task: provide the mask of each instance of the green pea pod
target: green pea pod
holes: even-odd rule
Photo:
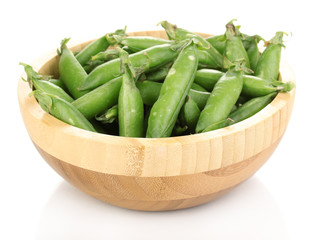
[[[74,106],[70,103],[62,99],[57,96],[51,94],[45,93],[39,90],[36,90],[32,92],[32,93],[38,101],[43,110],[49,113],[53,116],[62,121],[76,127],[90,131],[96,132],[96,131],[92,125]]]
[[[179,121],[182,126],[187,126],[187,132],[189,133],[193,133],[195,132],[195,128],[201,112],[198,106],[195,101],[192,100],[191,97],[188,96],[186,99],[185,104],[183,105],[178,117],[180,121]]]
[[[239,122],[248,118],[255,114],[261,110],[266,106],[274,99],[277,94],[278,93],[274,92],[267,95],[259,97],[254,98],[248,101],[243,104],[236,110],[229,115],[229,118],[235,123]]]
[[[148,127],[146,136],[150,138],[165,137],[169,137],[176,122],[179,113],[193,82],[198,64],[197,48],[194,42],[192,40],[187,46],[182,49],[170,70],[161,88],[161,91],[159,97],[152,107],[148,123]]]
[[[71,50],[66,46],[67,42],[71,39],[65,39],[61,42],[61,46],[59,51],[58,49],[58,54],[60,55],[59,66],[59,71],[60,77],[66,86],[70,94],[76,99],[82,96],[88,92],[90,91],[79,91],[78,88],[82,82],[86,79],[87,75],[87,74],[84,69],[73,54]]]
[[[233,63],[244,60],[244,65],[246,68],[250,68],[250,65],[248,55],[244,47],[242,40],[242,36],[238,29],[233,23],[232,21],[227,24],[226,25],[226,33],[225,31],[226,41],[224,53],[225,57],[231,62]]]
[[[201,69],[197,71],[195,77],[194,82],[203,87],[207,90],[211,92],[216,83],[224,74],[223,72],[217,70],[211,69]]]
[[[250,75],[243,75],[243,84],[242,95],[252,97],[264,96],[272,92],[283,91],[288,91],[294,88],[290,86],[290,83],[285,83],[278,81],[271,81],[254,76]],[[194,82],[202,86],[208,91],[212,91],[212,90],[217,82],[224,74],[223,72],[217,70],[207,69],[201,69],[196,72]]]
[[[207,92],[205,88],[204,88],[198,84],[193,82],[191,86],[191,89],[202,92]]]
[[[96,60],[94,61],[90,61],[86,64],[83,67],[86,72],[87,73],[89,74],[94,69],[98,66],[104,63],[104,61],[100,60]]]
[[[160,22],[161,25],[165,30],[170,40],[180,41],[186,39],[191,38],[195,39],[197,44],[199,47],[199,49],[204,50],[209,55],[211,60],[213,60],[215,67],[219,68],[223,68],[223,56],[213,46],[202,37],[197,34],[181,28],[178,28],[177,26],[166,21],[164,21]]]
[[[260,57],[260,52],[258,46],[259,41],[263,39],[257,35],[250,38],[248,38],[249,45],[248,48],[245,48],[247,52],[248,58],[250,63],[250,67],[252,71],[256,71],[256,66],[257,68],[258,61]]]
[[[224,34],[223,35],[219,35],[211,36],[205,39],[207,41],[216,49],[222,54],[224,53],[225,46],[226,40],[226,38]]]
[[[139,90],[143,100],[144,105],[152,106],[157,100],[160,94],[162,83],[155,82],[149,81],[145,81],[141,82],[139,80],[136,84]],[[201,110],[203,109],[205,105],[210,94],[209,92],[205,91],[199,91],[192,89],[193,85],[193,83],[188,94],[196,103]]]
[[[199,91],[192,89],[190,89],[188,96],[195,102],[200,110],[203,110],[211,93],[206,91]]]
[[[61,79],[49,79],[48,81],[54,84],[55,85],[59,86],[61,88],[66,92],[68,91],[64,83]]]
[[[123,38],[117,38],[118,45],[119,44],[123,46],[126,46],[131,50],[135,52],[137,52],[154,46],[159,45],[166,44],[170,44],[172,41],[160,38],[153,37],[149,36],[127,36]]]
[[[89,44],[76,55],[76,57],[78,61],[81,65],[85,65],[91,58],[93,56],[100,52],[105,50],[111,45],[115,44],[116,42],[114,37],[112,36],[118,35],[122,36],[125,35],[125,29],[118,29],[113,33],[109,33],[94,41]]]
[[[283,35],[286,33],[281,32],[277,32],[275,36],[268,42],[266,44],[268,45],[263,52],[259,58],[255,72],[255,76],[270,80],[278,80],[281,55],[282,47],[284,47],[283,42]]]
[[[225,119],[224,119],[210,125],[205,128],[202,132],[205,133],[203,132],[208,132],[210,131],[219,129],[224,128],[231,125],[232,123],[233,125],[233,120],[232,120],[229,118]]]
[[[173,43],[173,41],[159,38],[147,37],[134,36],[134,37],[119,38],[119,41],[122,46],[124,43],[124,47],[130,47],[128,48],[135,52],[141,51],[154,46]],[[220,69],[222,64],[222,56],[214,51],[215,50],[211,50],[210,49],[211,53],[209,53],[205,50],[198,50],[198,54],[200,66],[201,67],[211,68],[215,68]],[[216,61],[215,58],[219,60],[220,61]]]
[[[31,66],[23,63],[20,63],[20,65],[24,66],[25,71],[27,75],[27,81],[32,89],[33,87],[37,90],[41,90],[43,92],[50,94],[55,95],[69,102],[70,102],[74,101],[72,97],[65,92],[62,88],[54,84],[48,80],[41,80],[43,79],[47,79],[48,77],[49,76],[45,77],[35,72]]]
[[[158,45],[136,53],[129,55],[129,58],[134,68],[141,68],[145,71],[154,69],[170,62],[177,56],[179,47],[175,45],[165,44],[162,45]],[[93,70],[80,86],[80,90],[93,89],[115,78],[121,74],[120,69],[120,59],[115,59],[99,66]]]
[[[115,49],[108,49],[108,50],[100,52],[95,55],[91,57],[91,60],[92,62],[98,60],[102,61],[103,63],[117,58],[119,57],[119,51]]]
[[[214,130],[228,126],[244,120],[252,116],[261,110],[265,107],[274,99],[277,94],[277,93],[274,92],[267,95],[259,97],[254,98],[246,102],[240,106],[228,116],[228,118],[220,121],[215,124],[213,124],[204,129],[203,132],[206,132]]]
[[[122,77],[122,83],[119,95],[118,102],[118,112],[119,134],[120,136],[133,137],[143,137],[144,127],[144,108],[142,99],[140,93],[135,84],[135,74],[130,62],[128,53],[120,48],[120,57]]]
[[[206,38],[204,39],[207,41],[213,46],[222,54],[224,54],[226,43],[226,34],[221,34],[223,35],[217,35]],[[255,39],[258,41],[261,40],[263,40],[263,38],[257,35],[253,36],[251,36],[242,33],[241,35],[242,37],[242,42],[246,51],[251,47],[251,41]]]
[[[201,113],[196,127],[196,132],[199,133],[201,132],[210,125],[220,121],[226,119],[238,99],[241,92],[243,86],[243,82],[242,71],[235,68],[230,68],[218,81],[214,87],[204,109]]]
[[[117,104],[108,109],[102,114],[98,116],[95,116],[95,119],[98,121],[102,122],[104,124],[111,123],[115,121],[116,119],[117,121],[118,115],[118,106]]]
[[[180,126],[177,122],[173,129],[171,137],[172,136],[179,136],[187,134],[188,127],[186,125],[184,126]]]
[[[97,115],[103,112],[117,103],[122,80],[122,77],[120,76],[93,90],[81,97],[75,100],[72,104],[88,119],[94,118]]]
[[[173,63],[170,63],[166,65],[155,70],[151,72],[149,72],[145,74],[145,79],[143,80],[153,81],[157,81],[155,82],[162,81],[163,81],[167,75],[169,71],[172,64]]]

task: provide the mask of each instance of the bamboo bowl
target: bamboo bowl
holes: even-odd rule
[[[161,211],[188,208],[208,202],[223,195],[254,174],[267,160],[276,148],[286,129],[292,111],[295,95],[295,89],[287,93],[279,93],[272,103],[252,117],[229,127],[205,133],[179,137],[152,139],[120,137],[90,132],[68,125],[43,111],[33,96],[29,98],[30,89],[27,83],[20,80],[18,86],[18,97],[22,116],[29,135],[38,151],[49,165],[66,180],[82,191],[105,202],[125,208],[149,211]],[[34,68],[43,74],[58,76],[58,62],[59,58],[54,51],[43,56],[32,64]],[[287,63],[281,62],[281,81],[295,81],[294,75]],[[147,35],[165,38],[165,33],[161,31],[135,32],[131,35]],[[91,41],[73,45],[72,50],[78,51]]]

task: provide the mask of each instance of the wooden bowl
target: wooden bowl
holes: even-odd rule
[[[177,137],[153,139],[120,137],[90,132],[69,125],[44,112],[34,98],[27,96],[31,91],[27,83],[20,80],[18,86],[18,97],[23,120],[30,136],[36,148],[49,165],[66,180],[82,191],[98,199],[124,208],[151,211],[161,211],[187,208],[208,202],[224,194],[254,174],[266,161],[276,148],[282,137],[289,121],[293,106],[295,94],[295,89],[287,93],[279,93],[272,103],[255,115],[243,121],[232,126],[206,133]],[[59,58],[54,51],[49,54],[43,56],[33,63],[33,67],[41,73],[58,76],[58,64]],[[286,62],[281,62],[281,81],[294,81],[294,75]],[[161,31],[135,32],[131,35],[147,35],[165,38],[165,33]],[[76,52],[91,41],[75,45],[71,49]]]

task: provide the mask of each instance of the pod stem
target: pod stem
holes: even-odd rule
[[[234,37],[235,36],[242,37],[242,35],[240,31],[239,32],[240,26],[238,25],[239,26],[235,26],[233,22],[238,20],[236,19],[232,19],[231,21],[226,24],[226,30],[225,35],[227,39],[230,39]]]
[[[271,44],[278,45],[282,45],[280,46],[285,47],[285,45],[283,43],[283,37],[284,35],[288,36],[289,35],[285,32],[284,32],[278,31],[280,32],[276,32],[275,36],[271,39],[269,41],[265,41],[265,42],[264,46],[266,47]]]
[[[253,70],[250,69],[245,66],[245,59],[239,59],[233,62],[232,62],[227,58],[224,55],[223,59],[223,63],[224,69],[234,69],[234,71],[241,71],[247,73],[253,73]]]
[[[70,38],[65,38],[61,41],[61,45],[59,49],[57,49],[57,53],[60,57],[62,55],[63,51],[67,46],[68,41],[69,43]]]
[[[156,25],[161,25],[165,30],[167,35],[170,40],[176,40],[176,36],[175,32],[177,29],[178,28],[177,25],[169,23],[168,21],[162,21]]]
[[[117,29],[115,32],[109,33],[108,32],[105,36],[106,39],[109,44],[109,45],[113,45],[120,42],[126,35],[127,37],[126,32],[126,28],[127,28],[125,25],[124,29]]]
[[[118,47],[117,50],[119,51],[119,55],[121,64],[121,73],[124,74],[128,68],[133,78],[137,77],[136,76],[136,72],[131,63],[129,58],[129,54],[124,50],[122,48]]]
[[[46,75],[42,75],[35,71],[34,70],[30,65],[20,62],[19,65],[23,66],[26,74],[27,75],[27,79],[22,78],[23,81],[27,81],[28,82],[31,89],[33,90],[34,88],[33,84],[33,80],[47,80],[51,79],[51,76]]]

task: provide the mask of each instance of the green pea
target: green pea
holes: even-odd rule
[[[153,81],[157,81],[155,82],[162,81],[163,81],[167,75],[169,71],[172,64],[173,63],[170,63],[157,69],[151,72],[149,72],[145,74],[145,79],[143,80]]]
[[[135,84],[135,74],[126,51],[120,49],[120,57],[122,77],[122,83],[119,95],[118,102],[118,112],[119,134],[120,136],[133,137],[143,137],[144,125],[143,126],[144,118],[144,108],[142,99],[140,93]]]
[[[71,39],[65,39],[61,42],[61,46],[59,51],[58,49],[58,53],[60,56],[59,67],[59,71],[60,77],[65,84],[68,90],[72,96],[76,99],[82,96],[88,92],[90,91],[79,91],[78,88],[83,81],[87,78],[87,74],[84,69],[73,54],[71,50],[66,46],[67,42]]]
[[[249,38],[248,39],[249,44],[248,48],[245,48],[247,52],[248,57],[250,64],[250,66],[251,70],[255,71],[258,63],[258,61],[260,57],[260,52],[258,46],[258,42],[263,39],[257,35],[256,36]]]
[[[66,92],[68,92],[68,91],[65,84],[64,83],[61,79],[49,79],[50,80],[47,80],[55,85],[59,86],[61,88]]]
[[[136,84],[139,90],[143,100],[144,105],[152,106],[157,100],[160,94],[161,89],[162,87],[162,83],[149,81],[145,81],[141,82],[139,80]],[[198,91],[191,88],[195,85],[193,83],[188,94],[192,99],[194,101],[195,101],[201,111],[203,109],[205,105],[210,94],[210,93],[205,90],[203,91]]]
[[[76,127],[90,131],[96,132],[96,131],[92,125],[74,106],[70,103],[62,99],[57,96],[43,92],[39,90],[36,90],[32,92],[32,93],[38,101],[43,110],[49,113],[53,116],[62,121]]]
[[[54,84],[48,80],[41,80],[43,79],[47,79],[50,77],[41,75],[33,70],[33,68],[29,65],[22,63],[19,65],[23,65],[26,73],[27,75],[27,81],[32,89],[33,87],[37,90],[41,90],[43,92],[50,94],[55,95],[69,102],[71,102],[75,100],[69,95],[60,87]]]
[[[194,100],[192,100],[192,98],[188,96],[186,99],[185,103],[182,107],[181,112],[180,110],[179,116],[180,124],[183,126],[187,126],[187,132],[190,133],[195,133],[195,128],[201,112],[198,106]]]
[[[152,47],[158,45],[166,44],[170,44],[172,42],[169,40],[148,36],[126,36],[128,37],[121,38],[118,42],[119,44],[123,46],[127,46],[131,51],[136,52]]]
[[[245,49],[241,39],[241,34],[238,29],[233,23],[231,20],[226,26],[226,30],[225,35],[226,37],[226,41],[224,53],[225,57],[231,62],[234,63],[238,61],[244,61],[244,65],[246,68],[250,68],[250,65],[248,55]]]
[[[148,127],[146,136],[151,138],[160,137],[169,137],[176,122],[179,113],[193,82],[194,78],[197,68],[198,63],[197,48],[192,40],[179,54],[177,58],[174,62],[161,88],[161,91],[159,97],[152,107],[148,122]]]
[[[109,33],[94,41],[89,44],[76,55],[76,57],[78,61],[81,65],[84,65],[88,63],[92,56],[93,56],[100,52],[105,50],[111,45],[115,44],[116,42],[114,37],[112,36],[121,36],[125,35],[125,29],[118,29],[113,33]]]
[[[119,51],[115,49],[108,49],[108,50],[100,52],[95,55],[91,57],[91,61],[93,62],[94,61],[99,60],[104,63],[105,62],[115,59],[119,57]]]
[[[105,112],[98,116],[95,116],[96,120],[102,122],[104,124],[111,123],[118,119],[118,106],[117,104],[104,111]]]
[[[259,97],[254,98],[246,102],[240,106],[234,111],[229,115],[227,119],[223,120],[209,126],[202,131],[206,132],[225,127],[236,123],[244,120],[252,116],[261,110],[265,107],[274,99],[277,94],[277,93],[274,92],[267,95]]]
[[[272,92],[283,91],[288,91],[292,88],[290,83],[285,83],[278,81],[271,81],[254,76],[250,75],[243,75],[243,84],[242,95],[252,97],[263,96],[268,94]],[[211,92],[217,82],[224,74],[223,72],[217,70],[209,69],[201,69],[196,72],[194,82],[205,88],[207,90]]]
[[[226,119],[238,99],[242,89],[243,85],[242,71],[238,71],[234,68],[231,68],[220,78],[214,87],[204,109],[201,113],[196,127],[196,131],[197,133],[201,132],[210,125],[220,121]]]
[[[122,77],[120,76],[93,90],[81,97],[75,100],[72,104],[88,119],[92,119],[97,115],[104,112],[107,109],[118,103],[117,102],[122,80]]]
[[[145,70],[143,71],[151,70],[158,67],[166,64],[172,61],[177,56],[178,52],[176,48],[183,44],[177,45],[164,44],[162,45],[158,45],[136,53],[129,55],[130,60],[134,68],[140,68]],[[121,74],[120,69],[120,59],[114,59],[99,66],[94,69],[83,82],[80,86],[80,90],[93,89],[107,82]]]
[[[268,42],[267,43],[268,45],[263,52],[260,57],[257,64],[255,72],[255,76],[270,80],[278,80],[280,63],[282,47],[284,46],[283,43],[283,35],[286,33],[281,32],[277,32],[275,36]]]
[[[199,35],[185,29],[179,28],[177,26],[166,21],[162,21],[160,24],[165,30],[170,40],[180,41],[186,39],[191,38],[195,38],[200,49],[205,51],[209,57],[205,59],[211,59],[215,66],[219,68],[223,68],[223,56],[213,46],[202,37]],[[202,59],[201,55],[199,55],[199,59]]]

